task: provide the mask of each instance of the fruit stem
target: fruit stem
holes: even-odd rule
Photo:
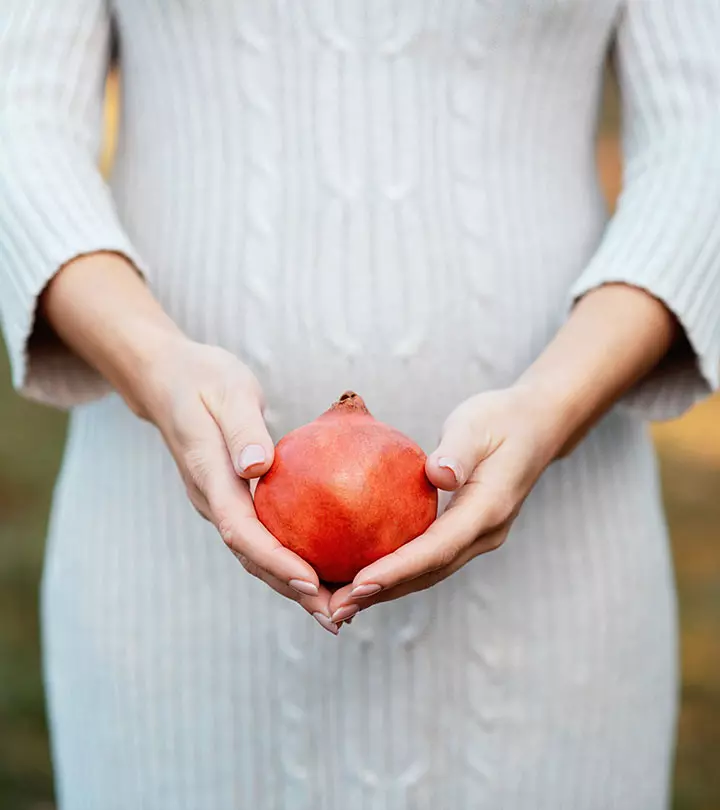
[[[363,399],[357,393],[348,390],[344,392],[329,410],[332,412],[342,412],[347,414],[352,413],[369,415],[370,413]]]

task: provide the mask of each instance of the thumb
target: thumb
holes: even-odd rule
[[[450,491],[458,489],[463,486],[478,464],[489,454],[490,440],[487,432],[473,423],[467,416],[459,412],[450,416],[444,427],[440,443],[436,449],[428,458],[426,464],[426,473],[432,484],[440,489]]]
[[[259,401],[245,394],[234,398],[228,398],[216,418],[229,452],[236,473],[245,480],[259,477],[268,471],[272,463],[274,455],[274,445],[266,426]]]

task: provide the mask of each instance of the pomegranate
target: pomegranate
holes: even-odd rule
[[[318,419],[287,434],[277,445],[273,464],[267,474],[260,479],[255,492],[255,506],[259,519],[280,542],[313,565],[322,581],[330,583],[348,583],[364,567],[423,533],[437,516],[437,492],[425,475],[425,454],[417,445],[399,431],[373,418],[361,397],[353,392],[346,392]]]

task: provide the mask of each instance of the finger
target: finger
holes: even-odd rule
[[[350,596],[354,586],[351,584],[343,587],[332,593],[329,605],[330,614],[333,620],[337,622],[343,621],[349,624],[356,613],[367,605],[372,604],[372,599],[368,597],[356,597]],[[347,610],[344,608],[353,608]]]
[[[317,574],[309,563],[287,548],[281,545],[277,540],[260,522],[255,515],[251,502],[247,507],[239,502],[221,511],[218,527],[225,543],[234,551],[249,559],[273,576],[304,595],[315,596],[320,593],[320,583]],[[247,489],[243,494],[243,499],[251,499]],[[214,514],[218,516],[218,509],[214,508]],[[247,512],[240,511],[247,508]]]
[[[212,517],[210,507],[202,492],[195,486],[187,486],[187,493],[190,500],[197,513],[205,520],[212,523]]]
[[[485,428],[477,423],[477,419],[469,406],[460,406],[448,419],[444,425],[441,440],[437,448],[428,458],[426,464],[426,473],[430,481],[437,487],[444,490],[455,490],[464,485],[477,465],[490,454],[493,446],[491,436]]]
[[[449,566],[459,557],[464,554],[479,537],[497,528],[506,521],[507,503],[491,499],[490,493],[471,480],[462,489],[451,508],[445,511],[430,527],[425,533],[360,571],[353,581],[351,593],[354,597],[368,595],[392,588],[402,583]]]
[[[324,586],[320,586],[318,596],[310,596],[299,593],[248,559],[236,553],[235,555],[248,573],[265,583],[279,594],[297,603],[309,614],[327,631],[336,636],[339,631],[339,624],[332,621],[330,617],[329,606],[331,594]]]
[[[262,405],[258,393],[249,389],[245,381],[241,380],[236,383],[229,384],[218,394],[204,400],[207,407],[220,429],[236,473],[241,477],[246,479],[260,477],[270,468],[274,455],[274,446],[266,426],[262,413]]]
[[[217,425],[205,409],[194,419],[194,435],[179,451],[180,462],[191,482],[190,488],[199,490],[207,504],[214,523],[228,547],[247,558],[276,578],[305,595],[316,596],[319,592],[319,579],[312,566],[281,544],[257,519],[248,482],[237,477],[233,469],[224,440]]]
[[[507,533],[507,530],[500,530],[497,537],[494,533],[485,536],[474,543],[462,554],[457,557],[450,565],[408,581],[387,590],[383,590],[365,600],[357,600],[361,610],[376,604],[392,601],[411,594],[426,590],[443,581],[458,571],[476,557],[497,549],[503,542]]]
[[[374,605],[395,600],[407,595],[425,590],[439,583],[455,573],[473,559],[480,555],[496,549],[501,545],[507,534],[507,529],[502,529],[497,532],[486,535],[475,542],[462,554],[457,557],[452,563],[444,567],[365,598],[353,598],[346,594],[343,603],[335,603],[332,599],[330,606],[331,613],[334,619],[345,604],[356,604],[361,612]]]
[[[331,598],[329,604],[329,610],[331,617],[335,615],[336,611],[345,605],[357,602],[358,604],[363,600],[351,598],[351,593],[354,585],[350,584],[340,588],[331,594]]]

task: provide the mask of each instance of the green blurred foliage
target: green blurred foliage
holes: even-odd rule
[[[52,793],[52,781],[49,760],[40,666],[38,611],[38,589],[45,532],[52,487],[59,466],[66,420],[59,412],[26,403],[11,392],[5,352],[0,344],[0,809],[5,810],[38,810],[47,806]]]

